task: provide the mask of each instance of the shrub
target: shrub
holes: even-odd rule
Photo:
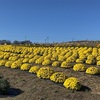
[[[76,63],[84,63],[84,59],[78,58],[77,60],[76,58]]]
[[[0,66],[4,66],[6,62],[6,60],[0,60]]]
[[[21,64],[22,66],[22,61],[18,61],[18,60],[14,62],[13,62],[11,66],[11,68],[20,68]]]
[[[38,58],[35,62],[37,64],[42,64],[43,60],[44,60],[43,57]]]
[[[31,64],[25,63],[21,65],[23,66],[20,67],[21,70],[29,70],[31,68]]]
[[[89,67],[86,71],[87,74],[99,74],[100,72],[98,68],[94,67]]]
[[[83,64],[75,64],[73,68],[74,71],[85,71],[86,69],[85,65]]]
[[[100,55],[96,57],[96,60],[99,60],[100,62]]]
[[[53,82],[63,83],[65,81],[66,77],[66,75],[62,72],[56,72],[52,74],[50,78],[50,80],[55,81]]]
[[[51,78],[50,77],[54,72],[54,70],[52,68],[48,67],[43,67],[39,69],[37,73],[37,77],[47,79]]]
[[[28,63],[29,62],[29,58],[25,58],[24,60],[23,58],[23,63]]]
[[[65,61],[66,59],[67,58],[63,56],[59,56],[58,59],[58,61]]]
[[[42,63],[42,65],[50,65],[51,64],[51,60],[47,59],[48,60],[44,60]]]
[[[56,67],[61,65],[62,64],[58,61],[54,61],[52,64],[53,67]]]
[[[87,59],[86,62],[86,64],[95,64],[96,62],[96,60],[94,59]]]
[[[72,64],[65,61],[61,63],[61,67],[64,68],[72,68]]]
[[[29,61],[29,63],[34,63],[36,60],[37,59],[31,58]]]
[[[7,92],[10,87],[10,85],[8,81],[6,80],[8,79],[4,79],[4,78],[0,76],[0,93],[1,95],[6,94],[7,94]]]
[[[3,59],[4,57],[4,55],[0,55],[0,59]]]
[[[97,65],[100,66],[100,59],[98,62],[97,60]]]
[[[8,59],[10,56],[11,55],[6,55],[5,54],[4,59]]]
[[[37,71],[41,68],[38,66],[32,66],[29,71],[31,73],[37,73]]]
[[[80,90],[81,88],[81,84],[80,84],[78,79],[74,77],[69,77],[68,80],[67,78],[63,84],[67,89],[76,90]]]
[[[29,63],[35,63],[35,61],[41,56],[36,55],[35,57],[34,55],[34,58],[29,59]]]
[[[73,56],[71,56],[67,58],[66,61],[66,62],[71,63],[75,62],[76,60],[77,59]]]
[[[15,61],[19,59],[19,57],[17,56],[11,56],[11,58],[10,56],[8,60],[10,60]]]
[[[6,67],[11,67],[11,66],[14,61],[7,61],[5,64]]]

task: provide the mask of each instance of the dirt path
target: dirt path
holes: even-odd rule
[[[49,80],[45,80],[37,78],[36,75],[30,73],[26,71],[22,71],[18,69],[12,69],[4,67],[0,67],[0,73],[6,78],[7,78],[11,85],[10,94],[7,96],[1,96],[0,100],[100,100],[100,78],[99,76],[95,76],[87,75],[83,73],[73,72],[69,70],[61,70],[64,71],[69,76],[73,76],[78,77],[83,85],[88,86],[82,91],[78,91],[74,92],[70,90],[66,89],[66,88],[59,84],[57,84]],[[59,71],[60,69],[58,68],[57,70]]]

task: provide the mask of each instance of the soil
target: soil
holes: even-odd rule
[[[55,83],[49,80],[40,79],[34,74],[32,74],[27,71],[22,71],[18,69],[13,69],[2,66],[1,68],[0,66],[0,74],[2,74],[10,83],[11,87],[8,91],[8,95],[0,95],[0,100],[100,100],[100,75],[89,75],[83,72],[76,72],[71,69],[66,69],[58,67],[57,66],[56,71],[61,71],[63,72],[69,77],[73,76],[78,78],[83,86],[81,90],[82,91],[74,91],[66,89],[62,84]]]

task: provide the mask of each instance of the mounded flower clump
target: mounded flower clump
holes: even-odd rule
[[[21,70],[25,70],[26,71],[30,69],[31,68],[31,64],[25,63],[21,65],[23,66],[20,67]]]
[[[53,67],[58,67],[62,64],[58,61],[54,61],[52,64]]]
[[[76,64],[73,66],[73,70],[76,71],[85,71],[86,69],[85,65],[83,64]]]
[[[68,78],[67,78],[63,84],[67,89],[76,90],[80,90],[82,86],[79,82],[80,81],[76,78],[74,77],[70,77]]]
[[[47,79],[51,78],[50,77],[54,72],[54,70],[52,68],[48,67],[41,67],[38,71],[37,73],[37,77]]]
[[[52,74],[50,78],[50,80],[51,80],[57,83],[58,82],[59,83],[63,83],[65,81],[66,77],[66,75],[62,72],[56,72]]]
[[[39,66],[32,66],[29,71],[31,73],[32,73],[36,74],[40,68]]]
[[[93,67],[89,67],[86,71],[87,74],[93,74],[94,75],[95,74],[99,74],[100,72],[99,68]]]

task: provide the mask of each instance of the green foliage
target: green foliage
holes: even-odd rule
[[[7,91],[10,87],[10,85],[8,81],[6,80],[8,79],[4,79],[4,78],[0,76],[0,94],[7,94]]]

